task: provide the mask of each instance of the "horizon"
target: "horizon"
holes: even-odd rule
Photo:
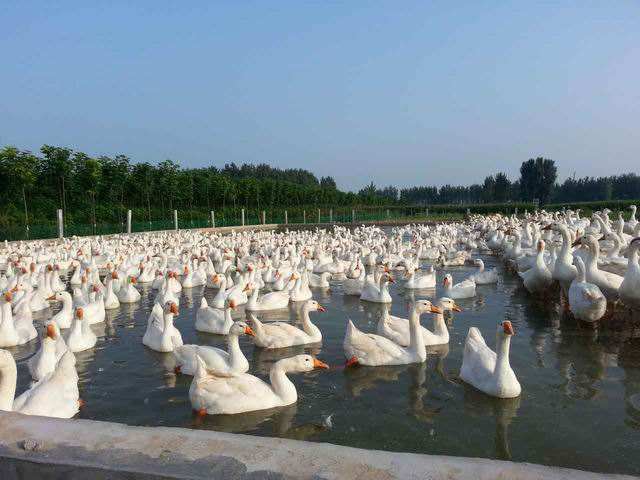
[[[0,143],[38,152],[42,144],[65,146],[94,156],[124,154],[136,163],[171,159],[186,168],[262,162],[278,168],[304,168],[319,177],[332,176],[341,190],[357,191],[372,182],[378,186],[471,185],[501,171],[516,181],[522,161],[540,156],[553,159],[558,167],[558,183],[569,177],[593,177],[637,173],[640,139],[633,131],[640,109],[640,4],[620,1],[615,9],[589,2],[577,9],[569,5],[485,5],[408,2],[399,7],[388,3],[353,5],[280,3],[273,5],[222,3],[174,7],[143,2],[132,6],[119,2],[100,8],[67,1],[62,6],[36,2],[28,5],[16,3],[7,7],[2,40],[5,65],[0,83],[5,94],[0,122]]]

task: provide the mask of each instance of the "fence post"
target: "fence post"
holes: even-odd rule
[[[355,209],[352,209],[352,223],[355,223]]]
[[[284,212],[284,223],[285,225],[288,224],[288,213],[286,209]]]
[[[317,222],[318,224],[321,223],[321,210],[319,209],[317,210],[318,216],[318,220]]]
[[[266,212],[264,209],[262,212],[262,224],[265,225],[266,225]]]
[[[215,228],[215,215],[214,211],[210,211],[211,221],[211,227],[214,228]]]
[[[329,211],[329,223],[333,223],[333,212],[331,208]]]
[[[390,212],[388,208],[386,211],[386,216],[388,220],[390,217]]]
[[[63,210],[58,208],[57,212],[58,230],[58,238],[61,239],[64,237],[64,229],[63,214]]]
[[[132,233],[132,210],[129,209],[127,212],[127,233],[130,234]]]
[[[244,226],[245,226],[245,208],[241,209],[241,225]]]
[[[303,210],[303,224],[306,224],[306,210]]]
[[[177,210],[175,210],[173,211],[174,217],[174,230],[178,231],[178,215]]]

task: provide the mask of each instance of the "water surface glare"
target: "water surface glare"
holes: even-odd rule
[[[497,265],[503,278],[498,286],[479,286],[477,298],[457,301],[465,309],[448,320],[451,336],[449,346],[432,350],[425,364],[396,367],[357,367],[345,369],[342,344],[347,317],[364,331],[374,331],[382,306],[343,296],[340,282],[333,283],[330,291],[313,289],[315,297],[328,311],[310,315],[325,337],[322,346],[271,351],[256,349],[247,337],[241,337],[241,346],[251,364],[250,372],[266,379],[269,367],[276,360],[304,351],[316,354],[333,369],[289,376],[298,388],[298,404],[286,408],[235,415],[211,416],[201,419],[193,416],[188,396],[191,377],[173,374],[173,356],[148,350],[141,342],[155,292],[144,286],[142,302],[107,311],[107,323],[92,326],[100,337],[95,349],[77,354],[81,397],[86,403],[78,417],[148,426],[174,426],[311,440],[374,449],[514,460],[608,472],[639,474],[640,470],[640,330],[628,319],[618,319],[597,331],[574,322],[565,312],[557,297],[538,301],[521,289],[517,276],[504,271],[498,258],[482,255],[488,269]],[[512,320],[516,333],[511,345],[511,362],[524,391],[519,399],[501,400],[489,397],[458,381],[465,337],[470,326],[478,326],[490,346],[494,348],[496,325],[505,318]],[[203,294],[211,300],[216,291],[201,287],[183,290],[179,314],[175,322],[185,342],[225,347],[225,337],[199,333],[194,330],[195,311]],[[18,393],[30,382],[25,360],[38,348],[37,340],[12,350],[18,361],[19,377]],[[402,289],[401,274],[395,274],[398,283],[391,286],[393,314],[405,317],[413,294]],[[295,308],[259,316],[268,319],[295,318]],[[468,275],[472,267],[447,268],[457,282]],[[322,427],[323,418],[332,414],[332,429]],[[238,308],[233,317],[244,318],[244,308]],[[423,299],[433,296],[433,291],[415,295]],[[423,325],[431,327],[430,315],[424,315]]]

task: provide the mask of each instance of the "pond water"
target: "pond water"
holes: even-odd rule
[[[374,331],[382,306],[344,296],[339,282],[334,283],[330,291],[314,290],[314,296],[328,311],[311,315],[324,334],[323,346],[305,349],[336,368],[291,376],[299,392],[298,404],[281,409],[237,415],[194,417],[188,396],[191,377],[173,374],[173,354],[159,354],[141,344],[155,292],[143,287],[143,302],[107,312],[107,322],[93,327],[100,338],[95,349],[77,354],[81,396],[86,402],[78,417],[148,426],[174,426],[310,440],[373,449],[514,460],[608,472],[639,474],[640,464],[640,330],[630,318],[617,318],[598,330],[582,326],[566,315],[559,298],[535,299],[522,290],[518,277],[504,270],[497,257],[482,256],[488,269],[497,265],[502,277],[499,285],[478,287],[477,298],[457,301],[464,311],[449,317],[450,345],[431,351],[425,364],[396,367],[356,367],[345,369],[342,345],[347,317],[364,331]],[[458,381],[465,337],[470,326],[477,326],[493,349],[497,323],[506,318],[512,321],[516,332],[511,345],[511,362],[524,391],[519,399],[501,400],[489,397]],[[224,337],[195,332],[195,311],[203,294],[211,300],[216,292],[202,287],[183,291],[179,315],[175,322],[185,342],[224,347]],[[266,379],[269,367],[276,360],[305,350],[261,351],[245,336],[240,343],[251,364],[250,372]],[[434,297],[434,291],[414,294],[403,290],[400,273],[392,287],[392,313],[406,317],[410,299]],[[25,360],[38,348],[38,340],[12,350],[18,362],[20,393],[30,381]],[[295,307],[288,311],[267,314],[268,319],[296,319]],[[457,281],[470,274],[472,267],[447,268]],[[323,427],[323,418],[331,414],[331,429]],[[242,307],[233,314],[235,318],[245,317]],[[423,324],[431,327],[430,315],[424,315]]]

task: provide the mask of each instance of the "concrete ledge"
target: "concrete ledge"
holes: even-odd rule
[[[327,444],[178,428],[154,427],[132,427],[121,424],[86,420],[63,420],[0,412],[0,479],[5,480],[37,479],[42,480],[72,480],[84,478],[117,480],[134,479],[307,479],[311,480],[330,479],[384,480],[388,479],[443,480],[537,480],[542,479],[561,480],[632,479],[628,476],[597,474],[575,470],[493,460],[364,450]]]

